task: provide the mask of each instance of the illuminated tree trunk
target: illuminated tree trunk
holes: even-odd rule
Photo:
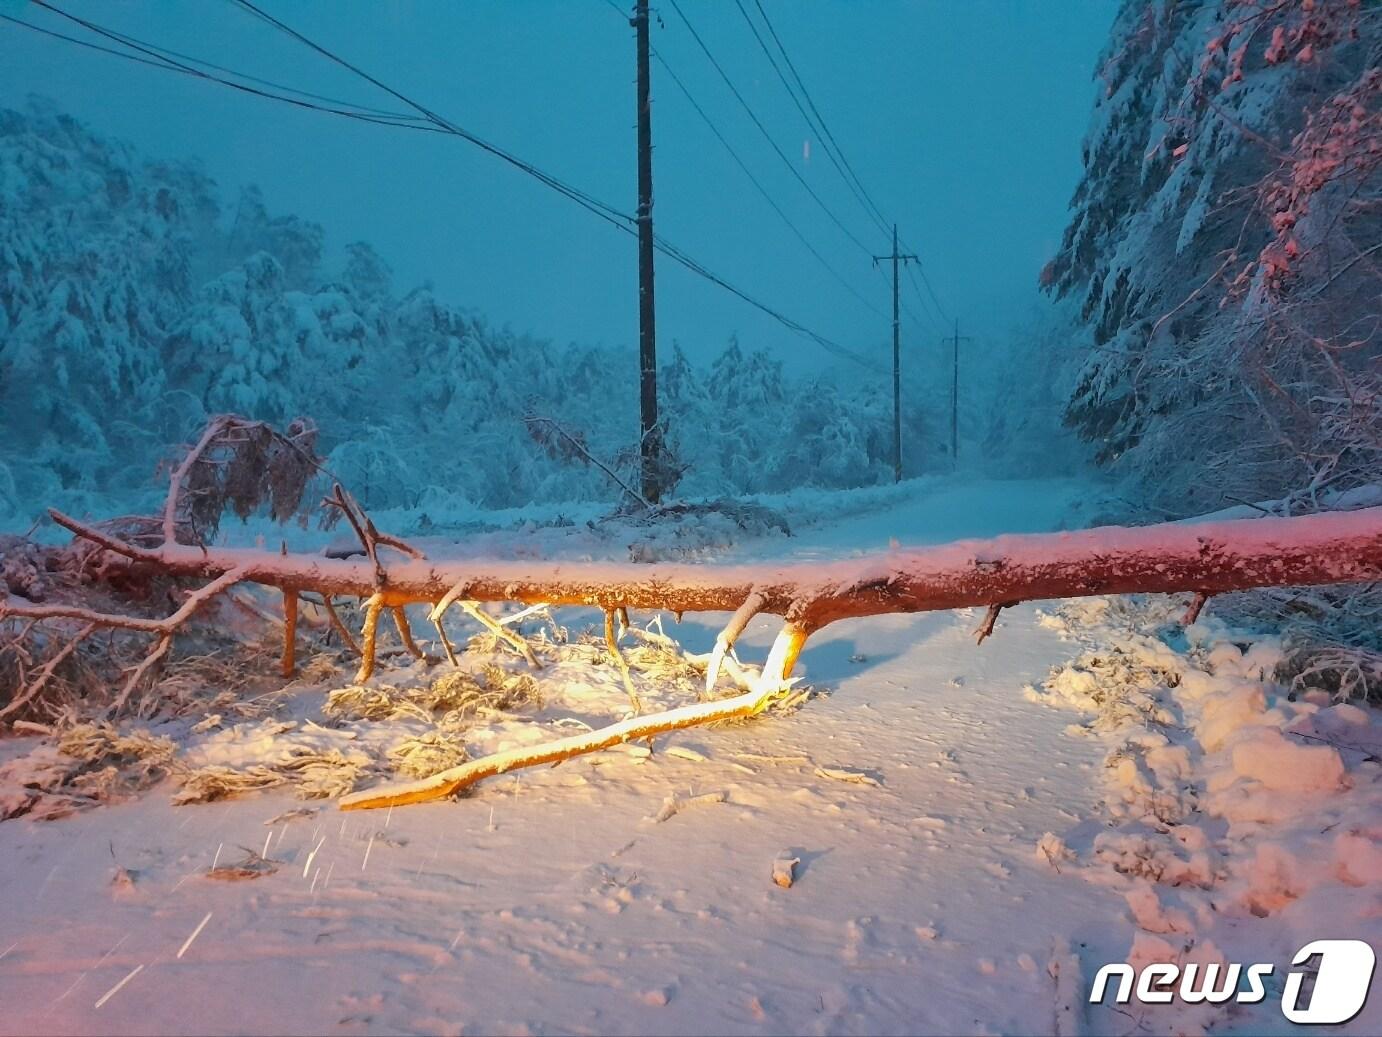
[[[733,613],[711,656],[706,688],[713,688],[723,659],[752,617],[763,612],[786,620],[759,679],[735,697],[632,718],[593,732],[476,760],[419,783],[352,795],[341,802],[348,809],[442,798],[492,774],[560,760],[683,727],[758,713],[789,686],[793,666],[809,634],[840,619],[986,605],[990,611],[979,633],[990,633],[996,609],[1027,600],[1123,593],[1194,592],[1198,597],[1263,587],[1375,581],[1382,578],[1382,508],[1305,516],[996,537],[828,563],[768,563],[740,566],[434,560],[378,530],[340,488],[330,502],[342,510],[361,539],[366,558],[338,559],[246,549],[189,547],[169,541],[157,548],[137,548],[54,510],[54,521],[135,566],[208,582],[165,620],[105,614],[62,604],[0,602],[0,618],[68,619],[83,623],[79,639],[104,626],[146,632],[156,637],[154,648],[132,675],[116,704],[123,705],[137,681],[166,653],[175,634],[208,600],[242,582],[278,588],[291,600],[306,590],[329,600],[349,595],[366,600],[359,680],[372,674],[379,617],[414,604],[430,605],[434,620],[452,603],[515,602],[600,608]],[[285,670],[293,658],[285,645]]]

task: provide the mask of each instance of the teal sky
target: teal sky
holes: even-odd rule
[[[1079,167],[1079,145],[1094,95],[1093,69],[1114,13],[1113,0],[854,0],[769,0],[764,6],[834,135],[876,202],[918,252],[945,313],[982,342],[996,342],[1031,309],[1038,270],[1057,248]],[[430,279],[445,297],[551,339],[634,346],[637,326],[634,241],[529,178],[457,139],[385,129],[304,111],[74,48],[0,23],[0,103],[16,104],[32,91],[155,157],[198,156],[230,200],[240,183],[259,183],[272,210],[296,212],[325,225],[330,247],[367,239],[391,262],[399,288]],[[634,42],[628,23],[604,0],[461,3],[262,0],[266,10],[450,119],[627,212],[634,209]],[[781,223],[655,62],[653,70],[657,230],[711,269],[792,317],[859,352],[887,359],[890,324],[843,289]],[[309,90],[394,109],[398,104],[227,2],[54,3],[147,41]],[[655,4],[654,45],[808,239],[880,311],[890,307],[889,291],[862,250],[831,223],[771,151],[689,35],[675,8]],[[732,1],[681,0],[682,8],[798,170],[856,236],[881,254],[888,244],[854,199],[801,119]],[[658,267],[659,341],[701,355],[719,350],[729,335],[808,365],[828,360],[816,346],[661,258]],[[903,325],[908,356],[923,364],[938,353],[939,321],[909,292],[907,305],[924,320]],[[63,23],[38,8],[8,0],[3,11],[55,28]]]

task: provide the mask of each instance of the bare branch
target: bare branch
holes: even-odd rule
[[[985,617],[978,628],[974,632],[976,639],[976,644],[982,644],[985,639],[992,635],[998,617],[1002,609],[1016,606],[1021,603],[1016,600],[989,604]]]
[[[613,660],[620,672],[622,681],[635,715],[641,714],[643,710],[642,703],[634,685],[628,664],[619,648],[614,622],[616,610],[606,609],[604,613],[604,633],[606,644]]]
[[[652,505],[644,496],[634,489],[615,472],[591,453],[584,444],[570,434],[556,421],[548,417],[531,416],[524,419],[530,427],[537,425],[543,426],[553,431],[589,462],[601,470],[630,497],[645,509],[651,510]]]

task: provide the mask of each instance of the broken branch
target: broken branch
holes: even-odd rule
[[[706,669],[705,692],[707,696],[712,693],[726,656],[750,621],[760,612],[763,606],[762,596],[756,591],[752,591],[737,609],[717,638]]]
[[[299,606],[298,592],[286,589],[283,593],[284,625],[284,640],[281,661],[281,673],[286,678],[291,678],[295,671],[296,634]]]
[[[1187,608],[1182,620],[1182,626],[1189,626],[1196,623],[1210,595],[1204,592],[1199,592],[1195,596],[1192,602]]]
[[[390,610],[395,626],[406,651],[415,658],[421,659],[425,656],[414,640],[405,609],[401,606],[393,606]]]
[[[1013,607],[1021,603],[1017,601],[1009,601],[998,603],[993,603],[989,605],[984,619],[975,631],[976,644],[982,644],[985,639],[992,635],[998,617],[1002,609]]]
[[[462,580],[452,587],[433,608],[430,617],[435,623],[439,623],[447,608],[454,604],[475,619],[498,639],[518,651],[533,669],[541,669],[541,665],[531,647],[523,637],[505,627],[482,610],[477,601],[464,599],[459,596],[467,587],[466,581]]]
[[[329,595],[323,595],[323,604],[327,612],[330,626],[341,638],[344,645],[357,655],[361,654],[359,646],[350,632],[345,626],[335,608],[333,597]]]
[[[604,633],[606,644],[612,658],[620,672],[623,684],[635,715],[641,714],[643,710],[642,703],[633,683],[629,666],[618,646],[618,638],[614,628],[615,610],[605,609],[604,614]]]
[[[757,685],[748,692],[723,700],[694,704],[662,712],[629,718],[608,726],[550,742],[507,750],[471,761],[422,780],[353,793],[339,800],[343,810],[392,807],[450,797],[483,779],[518,769],[550,764],[677,729],[758,714],[793,683],[786,678],[806,637],[806,629],[788,622],[779,633]]]

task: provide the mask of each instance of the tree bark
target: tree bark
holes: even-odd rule
[[[131,547],[54,510],[56,523],[129,559],[154,566],[173,576],[213,579],[238,569],[240,581],[295,591],[377,598],[382,608],[459,599],[660,610],[735,612],[753,595],[754,611],[809,620],[814,629],[843,618],[1104,594],[1194,592],[1208,595],[1263,587],[1375,581],[1382,578],[1382,507],[1288,518],[1268,517],[1204,523],[1098,528],[1073,532],[999,536],[829,563],[788,562],[741,566],[575,562],[546,563],[410,558],[383,564],[382,578],[370,560],[277,554],[261,550],[174,545],[153,549]],[[81,611],[18,603],[0,607],[0,615],[81,615]]]

